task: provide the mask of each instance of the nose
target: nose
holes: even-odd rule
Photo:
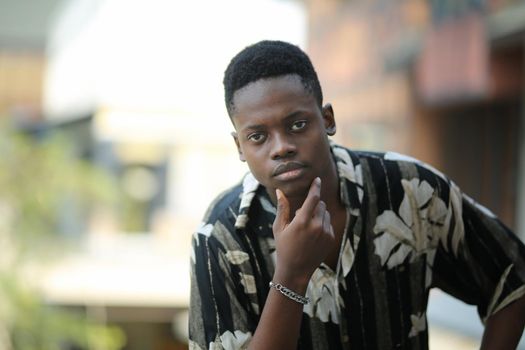
[[[271,154],[271,158],[274,160],[291,157],[291,156],[295,155],[297,150],[296,146],[290,138],[286,135],[275,134],[273,138]]]

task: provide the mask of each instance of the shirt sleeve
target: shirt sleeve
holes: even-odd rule
[[[484,323],[488,317],[514,301],[525,295],[525,247],[518,237],[508,228],[491,212],[461,192],[455,185],[451,184],[449,194],[449,209],[448,222],[442,243],[438,246],[433,269],[433,284],[448,293],[470,304],[477,305],[479,315]]]
[[[246,262],[247,254],[230,246],[219,238],[229,233],[220,223],[203,225],[192,238],[190,311],[189,318],[189,349],[246,349],[252,336],[250,314],[246,304],[246,299],[243,275],[238,266]]]

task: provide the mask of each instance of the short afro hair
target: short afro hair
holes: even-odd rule
[[[234,57],[230,62],[225,72],[223,81],[225,92],[225,102],[228,113],[231,117],[234,109],[233,100],[234,93],[245,86],[260,79],[275,77],[292,74],[297,74],[308,92],[312,93],[321,108],[323,99],[321,88],[317,74],[309,58],[298,46],[282,41],[272,41],[264,40],[249,46],[245,48]]]

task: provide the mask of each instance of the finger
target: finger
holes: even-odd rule
[[[319,220],[320,223],[323,224],[324,216],[325,218],[326,209],[326,205],[324,201],[320,200],[317,205],[314,211],[312,218],[314,220]]]
[[[308,194],[300,210],[305,213],[303,215],[312,216],[316,207],[320,200],[321,186],[321,179],[317,176],[312,182],[311,186],[310,186]]]
[[[334,234],[333,231],[331,223],[331,218],[330,213],[326,210],[324,214],[323,223],[323,231],[332,235]]]
[[[276,216],[273,225],[273,229],[274,233],[276,232],[280,232],[288,225],[290,221],[289,216],[290,218],[290,210],[289,203],[286,197],[282,191],[276,188],[277,203],[277,207]]]

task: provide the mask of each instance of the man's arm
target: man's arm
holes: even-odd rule
[[[449,182],[449,217],[455,226],[448,227],[447,241],[441,241],[441,247],[437,251],[433,269],[433,285],[469,304],[473,303],[477,305],[480,317],[484,319],[485,328],[480,349],[515,349],[523,332],[525,321],[525,300],[521,292],[525,284],[525,247],[518,237],[495,216],[492,212],[461,192],[455,183]],[[514,300],[502,308],[498,306],[506,304],[506,300]]]
[[[304,295],[311,275],[324,259],[335,242],[329,214],[324,203],[320,199],[321,180],[317,178],[312,184],[307,197],[303,205],[297,212],[295,217],[290,222],[290,211],[289,204],[283,193],[277,190],[278,203],[277,208],[277,214],[273,228],[275,239],[277,259],[273,282],[281,284],[299,294]],[[258,325],[250,345],[249,349],[291,349],[296,348],[299,335],[303,309],[303,305],[288,298],[275,289],[271,288]]]
[[[525,322],[525,297],[522,297],[509,305],[490,316],[487,320],[482,342],[481,349],[485,350],[498,349],[496,350],[516,349],[518,343],[523,333]]]

